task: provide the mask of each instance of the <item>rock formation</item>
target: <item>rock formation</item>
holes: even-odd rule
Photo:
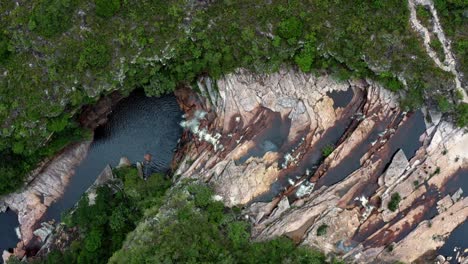
[[[452,191],[445,187],[456,174],[468,170],[468,152],[464,149],[468,142],[468,134],[448,123],[437,119],[418,131],[417,124],[424,123],[422,113],[406,113],[399,108],[396,96],[369,80],[338,82],[326,75],[316,76],[285,70],[269,75],[254,75],[241,70],[218,81],[216,93],[209,79],[202,79],[198,84],[204,99],[187,89],[178,90],[177,94],[181,107],[185,110],[187,122],[197,119],[196,133],[184,132],[183,146],[176,156],[176,174],[184,178],[194,178],[211,183],[227,206],[242,205],[254,225],[254,239],[263,240],[282,235],[288,236],[298,243],[318,248],[356,262],[390,262],[397,260],[412,262],[441,247],[446,237],[468,218],[468,199],[459,194],[454,200]],[[347,106],[335,108],[330,92],[352,89],[355,94]],[[389,209],[388,203],[396,192],[402,199],[395,212]],[[325,158],[321,150],[330,144],[335,146],[333,152]],[[325,224],[327,235],[317,236],[317,229]],[[203,135],[218,135],[215,145]],[[443,203],[443,211],[436,209]],[[416,136],[416,142],[409,141]],[[425,243],[420,243],[423,236]]]
[[[97,127],[106,123],[108,116],[112,111],[112,110],[117,103],[125,97],[118,92],[114,92],[106,96],[100,98],[96,103],[92,105],[88,105],[84,107],[80,115],[79,120],[82,127],[92,130],[96,129]]]

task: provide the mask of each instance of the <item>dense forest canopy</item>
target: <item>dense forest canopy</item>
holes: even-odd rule
[[[271,72],[283,67],[296,67],[305,72],[327,72],[342,80],[353,78],[372,78],[382,83],[385,87],[403,95],[402,105],[406,108],[416,108],[423,105],[436,106],[460,126],[468,125],[468,105],[461,102],[451,74],[438,68],[425,52],[421,39],[411,28],[409,21],[409,9],[404,0],[385,0],[348,1],[344,0],[243,0],[237,1],[139,0],[18,0],[0,2],[0,153],[0,194],[12,191],[23,182],[21,176],[27,173],[42,159],[54,154],[69,142],[85,137],[90,134],[81,129],[75,120],[82,106],[93,103],[101,96],[116,90],[126,95],[135,88],[143,88],[149,96],[156,96],[173,91],[178,85],[191,85],[199,75],[207,74],[215,78],[241,67],[260,72]],[[446,33],[451,38],[460,68],[466,76],[467,18],[465,12],[468,4],[465,0],[435,0]],[[418,16],[430,21],[423,9],[418,8]],[[436,49],[440,43],[431,43]]]

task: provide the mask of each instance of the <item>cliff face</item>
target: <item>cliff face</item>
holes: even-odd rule
[[[182,178],[195,178],[211,183],[228,206],[244,205],[246,213],[254,224],[254,236],[258,241],[285,234],[301,244],[317,247],[327,252],[339,253],[349,260],[364,262],[401,260],[411,262],[442,246],[446,237],[468,217],[468,199],[459,194],[456,189],[446,187],[449,183],[453,185],[456,174],[468,169],[468,154],[464,147],[468,142],[468,135],[450,124],[433,117],[433,123],[425,123],[422,112],[405,113],[399,107],[392,93],[369,81],[337,82],[327,76],[315,76],[283,70],[278,73],[261,76],[242,71],[227,76],[213,85],[209,79],[200,80],[199,87],[204,97],[199,97],[189,90],[178,90],[179,105],[186,111],[187,121],[182,124],[191,131],[184,134],[185,144],[176,157],[178,174]],[[395,211],[388,210],[391,197],[398,193],[402,199]],[[343,92],[352,89],[353,97],[342,105]],[[326,235],[317,236],[317,228],[326,229]]]

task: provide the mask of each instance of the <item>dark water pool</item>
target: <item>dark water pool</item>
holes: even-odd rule
[[[19,226],[19,224],[17,216],[13,211],[9,210],[8,209],[5,213],[1,213],[0,216],[0,251],[1,249],[0,255],[3,251],[3,250],[15,247],[18,241],[17,234],[16,236],[15,228]],[[0,262],[1,264],[2,260],[0,257]]]
[[[121,101],[110,116],[108,123],[96,130],[94,141],[85,160],[79,165],[66,190],[64,196],[50,207],[46,213],[44,220],[55,219],[59,220],[62,213],[74,206],[81,196],[94,181],[107,164],[115,167],[122,156],[128,157],[132,163],[143,160],[144,153],[152,153],[155,170],[161,173],[169,170],[172,157],[182,130],[179,124],[182,114],[174,96],[170,95],[159,98],[146,97],[142,91],[136,91],[127,98]],[[18,226],[18,222],[13,211],[0,215],[0,251],[15,246],[18,240],[13,229]]]
[[[440,248],[437,253],[446,256],[452,256],[454,260],[450,263],[456,263],[455,258],[456,252],[453,251],[455,247],[461,248],[462,253],[464,249],[468,248],[468,222],[467,220],[455,229],[450,235],[447,239],[443,247]],[[456,192],[460,187],[463,191],[463,197],[466,197],[468,194],[468,170],[459,170],[456,174],[445,187],[444,194],[452,194]],[[468,254],[463,254],[467,256]]]
[[[86,158],[76,170],[76,174],[71,180],[63,198],[51,206],[46,214],[46,219],[59,219],[62,212],[72,207],[91,184],[107,164],[115,167],[122,156],[128,157],[132,163],[143,160],[144,153],[151,153],[155,164],[155,170],[159,172],[166,172],[169,168],[177,142],[181,135],[182,129],[179,125],[182,113],[173,95],[157,98],[146,97],[142,91],[137,91],[119,103],[111,115],[107,124],[96,129],[94,141]]]
[[[347,106],[351,101],[354,95],[354,93],[352,89],[348,89],[344,91],[339,91],[333,90],[332,92],[328,92],[327,95],[327,96],[331,97],[334,103],[334,108],[338,108],[339,107],[343,108]]]

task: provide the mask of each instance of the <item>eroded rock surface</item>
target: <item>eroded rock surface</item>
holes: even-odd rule
[[[268,75],[253,75],[242,70],[217,81],[217,95],[206,79],[199,82],[199,88],[207,97],[202,99],[189,90],[179,90],[177,96],[189,122],[203,111],[203,117],[197,121],[196,135],[185,131],[184,138],[186,143],[176,156],[177,174],[184,178],[195,178],[212,184],[228,206],[243,205],[254,226],[254,238],[260,241],[284,234],[299,243],[341,255],[349,261],[364,262],[390,262],[394,260],[414,261],[442,246],[447,235],[467,219],[466,200],[462,195],[449,203],[439,201],[447,195],[454,196],[445,187],[458,171],[468,169],[468,153],[465,148],[468,143],[468,134],[443,120],[418,130],[414,127],[418,122],[424,124],[421,114],[404,112],[399,108],[396,96],[371,81],[338,82],[327,76],[314,76],[287,70]],[[333,99],[327,96],[327,92],[353,89],[354,97],[345,108],[333,108]],[[398,193],[402,199],[395,211],[388,210],[388,205],[394,193]],[[322,148],[331,144],[335,149],[326,157],[322,157]],[[324,224],[328,226],[326,235],[318,236],[317,229]],[[215,143],[209,141],[204,135],[219,135]],[[437,240],[421,244],[419,237]],[[407,144],[415,145],[416,152],[409,151]],[[450,219],[454,221],[444,223],[442,219]],[[420,133],[411,138],[410,133]],[[415,142],[408,142],[412,138],[416,138]],[[395,248],[391,253],[389,247]]]

